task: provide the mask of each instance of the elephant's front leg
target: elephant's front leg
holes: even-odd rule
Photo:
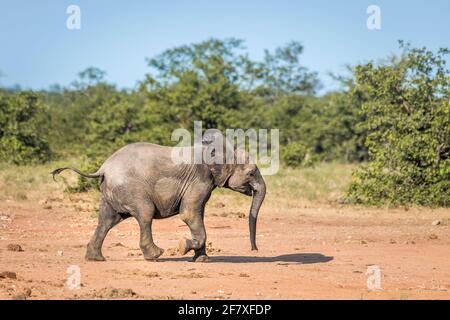
[[[209,258],[206,253],[206,233],[203,220],[203,212],[193,212],[189,212],[182,214],[182,220],[187,224],[191,231],[192,239],[184,239],[180,240],[179,247],[179,252],[183,255],[192,250],[196,253],[194,254],[193,261],[198,262],[208,262]]]

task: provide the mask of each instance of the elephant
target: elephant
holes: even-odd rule
[[[100,188],[101,194],[99,217],[95,232],[87,246],[85,259],[89,261],[105,261],[102,251],[103,242],[109,230],[122,221],[133,216],[138,222],[140,229],[140,248],[146,260],[155,260],[165,252],[155,244],[152,237],[152,219],[163,219],[179,214],[180,218],[189,227],[192,239],[180,239],[178,250],[183,256],[193,249],[194,253],[192,261],[199,262],[211,261],[206,252],[206,233],[204,223],[205,206],[215,188],[227,188],[249,196],[253,196],[249,217],[249,231],[252,250],[257,250],[256,239],[256,227],[258,214],[266,193],[266,185],[262,175],[256,164],[246,161],[240,163],[234,158],[233,162],[207,164],[203,163],[175,163],[171,157],[174,147],[163,146],[144,142],[128,144],[110,156],[95,173],[89,174],[72,167],[59,168],[50,173],[54,176],[68,169],[88,178],[101,178]],[[233,149],[235,154],[241,149]]]

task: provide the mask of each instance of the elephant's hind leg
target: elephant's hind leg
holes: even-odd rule
[[[152,221],[154,216],[155,210],[155,206],[151,203],[145,203],[140,206],[135,215],[140,227],[140,247],[145,259],[150,261],[155,260],[164,253],[164,250],[160,248],[154,243],[152,235]]]
[[[105,199],[102,199],[100,209],[97,228],[88,245],[85,257],[86,260],[91,261],[106,261],[102,254],[102,250],[101,250],[103,242],[108,232],[112,228],[120,222],[127,218],[126,214],[125,216],[118,213],[109,205]]]

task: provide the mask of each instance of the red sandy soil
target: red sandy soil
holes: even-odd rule
[[[105,299],[112,298],[135,299],[450,299],[450,209],[372,209],[343,206],[317,205],[299,205],[285,213],[279,208],[263,207],[258,224],[258,252],[250,251],[247,219],[229,210],[229,198],[219,195],[220,202],[208,205],[206,219],[209,255],[213,258],[211,263],[194,263],[189,261],[190,256],[180,257],[175,249],[179,239],[189,235],[188,228],[176,217],[154,222],[153,232],[156,243],[167,251],[157,262],[144,261],[139,248],[139,229],[135,220],[129,219],[113,229],[106,239],[103,249],[107,262],[88,262],[84,260],[85,247],[96,226],[96,219],[90,211],[82,208],[91,202],[82,196],[74,201],[62,194],[38,202],[9,200],[0,203],[0,299]],[[381,269],[381,289],[373,291],[367,288],[368,267],[376,265]],[[81,288],[69,289],[66,284],[68,276],[67,270],[70,265],[79,265],[81,273]],[[19,244],[24,251],[8,251],[9,244]],[[15,273],[16,279],[3,273],[8,271]],[[439,220],[441,225],[432,225],[433,220]]]

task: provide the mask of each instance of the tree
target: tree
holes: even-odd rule
[[[444,57],[449,53],[447,49],[442,49],[435,53],[424,48],[411,48],[407,45],[401,44],[405,51],[404,57],[397,63],[377,65],[370,63],[357,67],[355,73],[357,90],[366,92],[368,99],[362,106],[366,119],[359,125],[369,133],[366,140],[371,163],[355,173],[355,179],[349,190],[349,198],[362,203],[375,204],[388,203],[393,205],[410,203],[429,206],[448,206],[450,197],[450,76]]]
[[[242,41],[234,39],[219,40],[211,39],[200,43],[178,47],[166,51],[152,59],[148,60],[149,66],[156,70],[156,75],[149,74],[141,85],[141,92],[147,92],[149,100],[157,101],[160,105],[164,105],[172,116],[171,120],[187,128],[191,128],[194,120],[203,121],[204,129],[213,128],[223,129],[232,126],[233,121],[238,118],[236,114],[251,102],[248,95],[241,92],[241,81],[246,81],[245,76],[244,64],[245,56],[239,53],[242,48]]]
[[[83,88],[99,84],[99,83],[103,83],[106,75],[106,72],[96,67],[89,67],[84,70],[78,73],[78,78],[79,76],[80,81],[76,81],[72,84],[77,88]]]
[[[90,124],[88,121],[89,116],[95,109],[118,96],[122,93],[113,85],[106,82],[103,77],[106,73],[93,66],[79,73],[79,79],[73,82],[71,88],[62,88],[53,86],[50,90],[45,93],[45,98],[50,110],[51,121],[49,141],[52,146],[54,151],[67,153],[78,154],[80,150],[85,150],[89,148],[87,137]]]
[[[42,124],[48,121],[45,112],[45,107],[38,95],[32,92],[23,92],[15,94],[4,93],[0,92],[0,160],[20,165],[36,162],[43,162],[49,160],[51,155],[45,132],[46,126]]]
[[[174,121],[181,124],[185,127],[191,127],[193,120],[203,121],[205,129],[210,128],[216,128],[221,129],[251,124],[259,127],[262,117],[258,113],[265,111],[263,107],[265,100],[271,101],[284,95],[293,95],[312,94],[317,88],[319,83],[316,74],[310,72],[300,64],[300,56],[304,49],[298,42],[293,42],[284,47],[276,49],[273,54],[266,50],[264,61],[260,62],[252,61],[244,50],[243,40],[233,39],[221,40],[213,39],[190,45],[177,47],[166,51],[154,58],[148,60],[149,65],[156,72],[147,76],[141,87],[141,91],[148,92],[152,99],[156,99],[166,106],[174,116]]]
[[[272,53],[268,50],[265,50],[264,60],[260,65],[260,70],[262,78],[262,85],[261,90],[267,90],[268,94],[272,94],[278,97],[284,94],[301,94],[310,95],[314,94],[320,85],[316,72],[310,72],[307,68],[300,64],[300,57],[303,53],[304,48],[299,42],[293,41],[285,46],[278,48]]]

